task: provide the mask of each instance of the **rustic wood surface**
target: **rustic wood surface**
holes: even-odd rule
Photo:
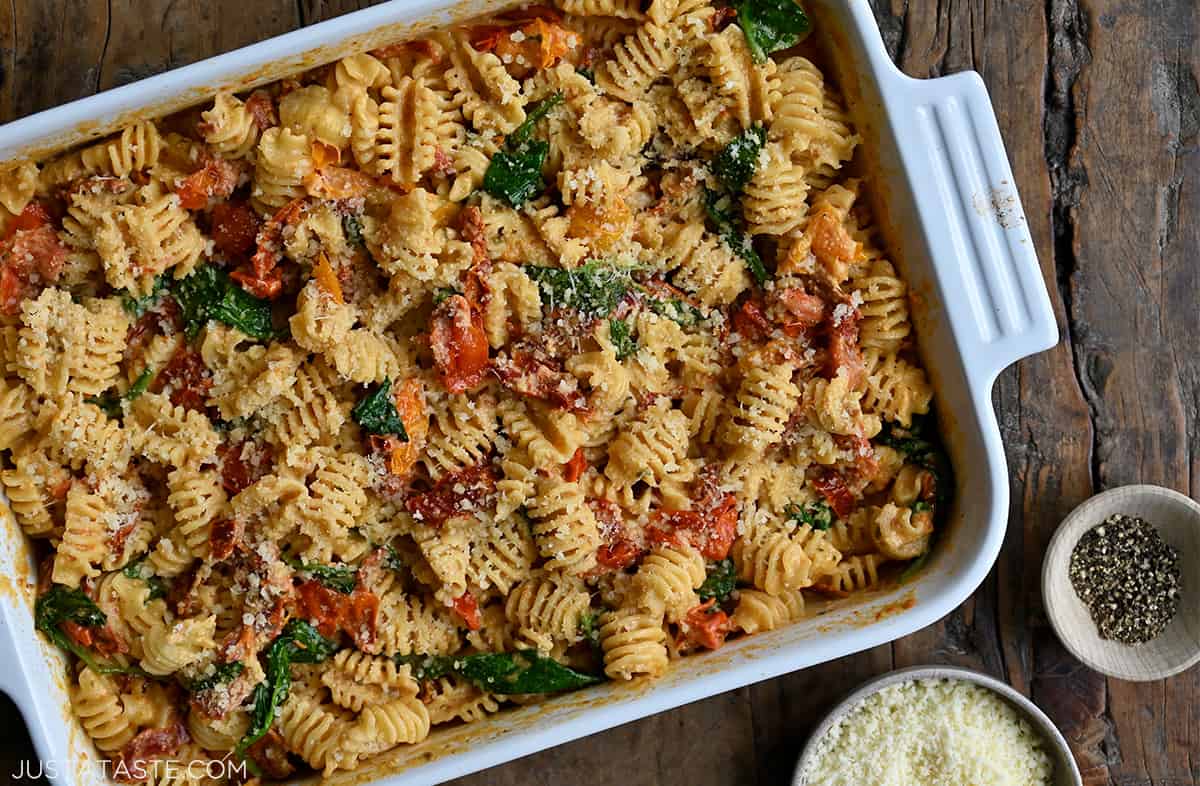
[[[988,82],[1065,342],[1001,375],[994,394],[1011,471],[1012,506],[1008,538],[997,566],[975,596],[936,625],[893,644],[684,707],[463,779],[460,784],[768,784],[786,783],[806,733],[832,701],[871,675],[911,664],[950,663],[981,669],[1031,695],[1057,722],[1072,745],[1088,785],[1200,785],[1200,668],[1162,682],[1135,684],[1106,679],[1080,665],[1058,644],[1041,611],[1038,584],[1042,551],[1061,516],[1095,490],[1138,480],[1200,494],[1200,452],[1195,435],[1200,379],[1195,343],[1200,286],[1197,134],[1200,130],[1200,10],[1189,0],[872,0],[889,49],[906,73],[923,78],[975,68]],[[342,0],[12,0],[0,4],[0,120],[8,120],[371,4]],[[0,741],[0,777],[14,779],[18,761],[34,755],[15,711],[6,699],[0,710],[6,733]]]

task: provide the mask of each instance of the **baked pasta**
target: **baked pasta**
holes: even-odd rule
[[[37,628],[72,654],[73,706],[98,748],[137,781],[157,782],[170,761],[244,761],[266,779],[308,768],[329,773],[426,737],[434,725],[475,721],[514,703],[599,682],[659,677],[674,659],[799,620],[814,599],[870,590],[926,554],[952,484],[928,416],[933,392],[916,356],[905,283],[883,249],[852,161],[859,141],[840,95],[798,40],[809,24],[797,5],[753,1],[732,9],[694,0],[637,3],[560,0],[374,50],[158,121],[142,120],[110,138],[45,162],[10,164],[0,174],[3,238],[0,248],[0,445],[6,462],[0,478],[20,528],[43,547]]]

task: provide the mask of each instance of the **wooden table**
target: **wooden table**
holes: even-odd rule
[[[1141,481],[1189,492],[1200,479],[1196,421],[1200,414],[1200,360],[1196,359],[1200,290],[1200,187],[1197,135],[1200,131],[1200,7],[1183,0],[873,0],[887,45],[905,71],[918,78],[977,69],[989,86],[1065,342],[1001,375],[994,396],[1011,469],[1010,531],[997,566],[975,596],[936,625],[886,646],[668,712],[464,779],[461,784],[779,784],[787,781],[804,738],[825,707],[868,676],[906,665],[945,662],[982,669],[1028,693],[1055,719],[1074,748],[1087,784],[1179,786],[1200,784],[1200,668],[1161,683],[1134,684],[1108,680],[1084,668],[1061,648],[1040,611],[1039,558],[1059,519],[1098,488]],[[0,4],[0,119],[8,120],[368,5],[346,0],[13,0]],[[16,773],[16,760],[33,756],[27,739],[17,731],[0,740],[0,774]],[[0,708],[6,728],[21,727],[8,703]]]

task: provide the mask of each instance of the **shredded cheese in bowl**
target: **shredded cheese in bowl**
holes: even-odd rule
[[[801,782],[807,786],[1050,786],[1054,768],[1042,738],[1010,704],[989,689],[961,680],[929,679],[909,681],[889,686],[866,697],[831,727],[818,743],[814,755],[804,769]]]

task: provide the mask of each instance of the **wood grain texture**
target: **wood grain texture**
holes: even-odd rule
[[[1200,669],[1157,683],[1135,685],[1107,680],[1079,664],[1060,646],[1044,619],[1038,587],[1041,556],[1059,519],[1096,489],[1142,480],[1200,495],[1200,454],[1196,442],[1200,369],[1194,338],[1200,291],[1197,135],[1200,131],[1200,10],[1189,0],[872,0],[887,46],[906,73],[925,79],[965,69],[977,69],[988,84],[1065,342],[1001,375],[993,394],[1011,470],[1011,526],[999,562],[977,594],[939,623],[902,641],[665,713],[461,780],[460,786],[553,784],[777,784],[787,782],[803,740],[825,708],[866,678],[899,666],[946,662],[982,669],[1032,696],[1058,724],[1071,743],[1089,786],[1200,786]],[[0,119],[7,120],[371,4],[366,0],[12,0],[0,4]],[[32,756],[27,738],[15,732],[0,738],[0,773],[14,773],[17,759]],[[19,730],[12,707],[4,702],[0,715]]]

